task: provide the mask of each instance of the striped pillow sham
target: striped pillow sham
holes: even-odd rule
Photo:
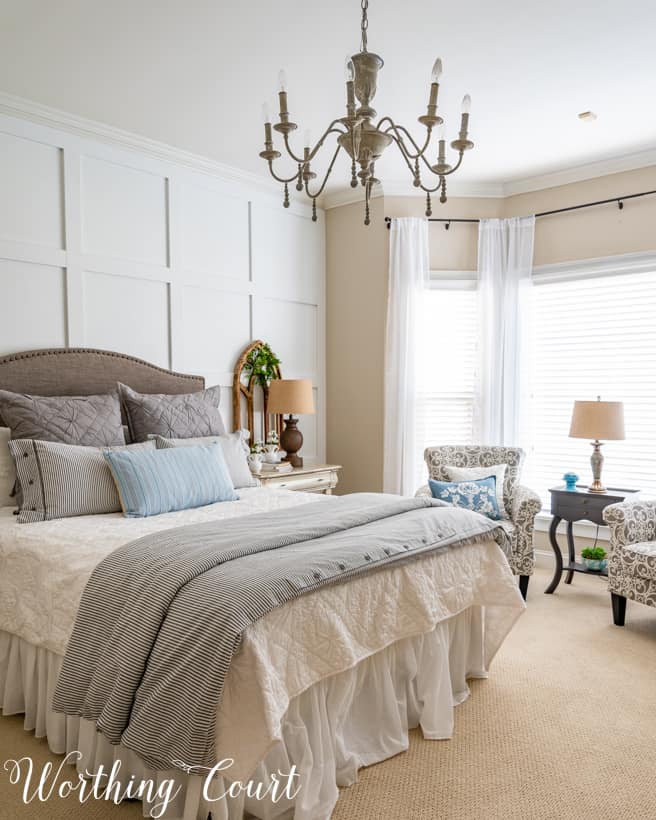
[[[104,457],[104,448],[90,447],[27,439],[17,439],[9,442],[9,448],[15,461],[23,498],[18,517],[18,523],[30,523],[76,516],[121,512],[121,502],[111,472]],[[115,450],[155,450],[154,441],[136,444],[119,446]]]
[[[220,445],[216,443],[206,446],[194,446],[137,452],[110,450],[104,452],[118,490],[124,515],[129,518],[146,517],[179,510],[199,507],[218,502],[238,500]]]

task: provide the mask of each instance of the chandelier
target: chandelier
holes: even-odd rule
[[[364,225],[370,225],[370,199],[373,186],[380,182],[375,176],[375,164],[387,147],[393,143],[397,146],[413,178],[413,185],[426,193],[426,217],[432,214],[431,194],[440,191],[439,202],[446,203],[446,178],[460,168],[464,153],[475,145],[468,138],[469,116],[471,100],[468,94],[463,98],[459,135],[450,145],[457,155],[454,165],[447,164],[444,120],[437,113],[437,103],[442,64],[439,58],[435,60],[432,71],[428,105],[425,113],[417,119],[425,128],[425,136],[419,145],[407,129],[387,115],[374,123],[377,113],[371,106],[377,87],[378,72],[384,65],[381,57],[367,50],[368,0],[361,0],[361,50],[346,60],[346,116],[333,120],[313,147],[307,133],[302,157],[291,149],[289,136],[299,126],[289,118],[285,72],[281,71],[279,77],[279,122],[272,124],[267,105],[263,106],[265,137],[265,149],[259,155],[265,160],[274,179],[284,185],[283,207],[289,207],[289,184],[294,183],[297,190],[306,194],[312,201],[312,220],[317,221],[316,200],[323,192],[342,148],[351,159],[351,187],[356,188],[359,184],[364,188],[365,214]],[[274,170],[274,161],[281,157],[281,153],[274,149],[272,129],[281,134],[286,152],[296,166],[295,172],[289,177],[280,176]],[[322,181],[318,182],[312,163],[329,136],[334,134],[337,144]],[[429,159],[432,133],[437,130],[437,152],[434,163]],[[423,180],[422,173],[426,174],[430,182]]]

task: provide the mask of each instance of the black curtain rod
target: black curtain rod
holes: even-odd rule
[[[542,212],[534,214],[536,218],[559,214],[602,205],[616,203],[621,211],[624,206],[624,201],[637,198],[656,194],[656,190],[648,191],[581,204]],[[475,218],[430,218],[426,221],[440,223],[445,223],[445,227],[448,231],[451,223],[479,223],[481,219]],[[389,231],[392,219],[393,218],[385,216],[384,220]]]

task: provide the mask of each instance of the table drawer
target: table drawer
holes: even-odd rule
[[[606,506],[606,502],[598,498],[592,498],[579,496],[571,499],[560,498],[557,505],[552,504],[552,513],[568,521],[589,520],[595,523],[602,523],[602,507]]]
[[[336,483],[329,472],[296,477],[292,476],[277,476],[273,479],[267,479],[266,484],[277,488],[308,491],[323,491],[329,488],[334,487]]]

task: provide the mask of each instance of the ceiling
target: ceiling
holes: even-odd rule
[[[284,67],[288,76],[290,114],[300,125],[299,136],[309,127],[316,138],[331,119],[344,113],[344,55],[359,50],[360,4],[355,0],[254,0],[248,3],[213,0],[0,0],[0,90],[124,129],[251,172],[263,173],[261,106],[266,98],[275,112],[278,69]],[[653,47],[656,13],[654,0],[550,0],[471,0],[467,3],[432,2],[428,0],[370,0],[369,48],[385,58],[374,107],[421,134],[416,117],[425,111],[433,59],[441,55],[444,64],[439,107],[447,122],[449,139],[456,138],[461,95],[472,94],[471,137],[476,143],[456,177],[472,184],[505,183],[656,147],[656,51]],[[412,191],[407,169],[393,146],[376,168],[384,182],[406,182],[408,193]],[[350,166],[344,157],[335,168],[333,189],[348,184]],[[576,114],[589,109],[598,114],[595,122],[581,122]]]

